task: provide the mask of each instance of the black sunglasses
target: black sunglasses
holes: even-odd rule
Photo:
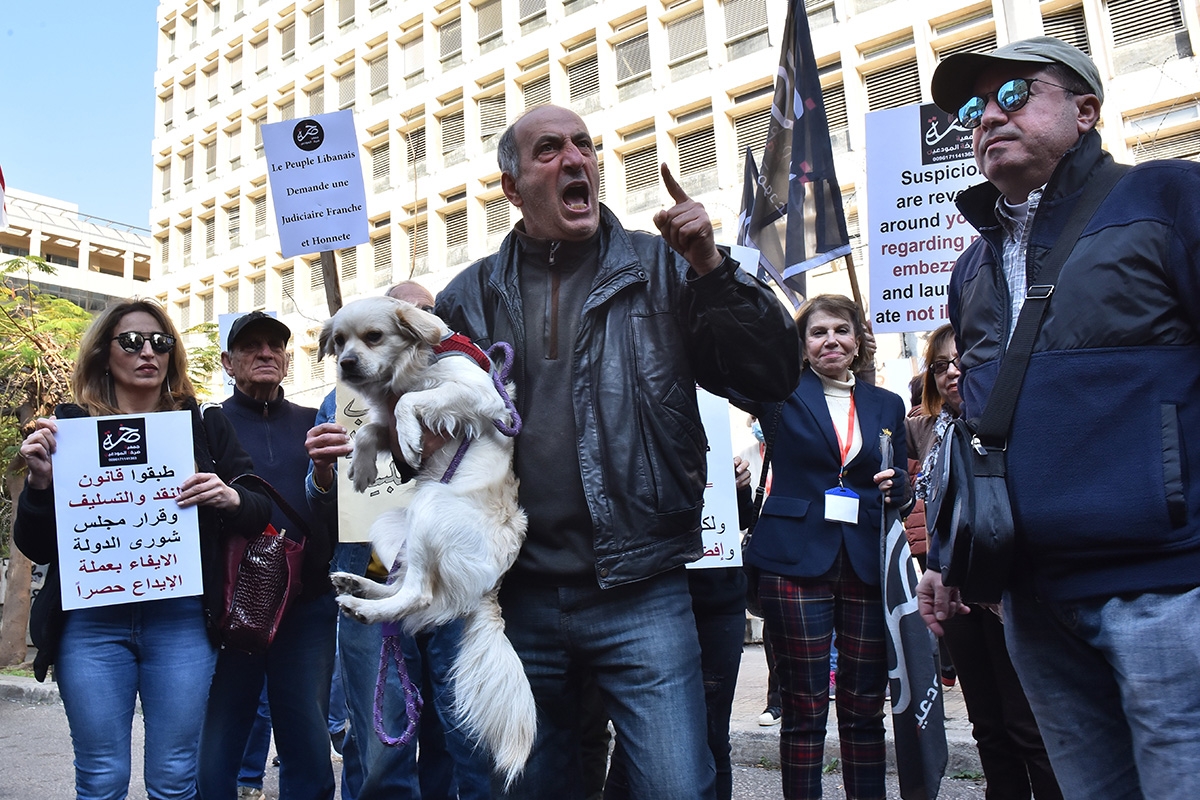
[[[165,354],[172,351],[176,342],[175,337],[161,332],[148,332],[126,331],[112,338],[125,351],[131,353],[140,353],[148,340],[154,353]]]
[[[1070,89],[1043,79],[1029,78],[1014,78],[1002,84],[996,92],[973,96],[962,105],[958,112],[958,121],[967,129],[977,128],[981,123],[989,99],[994,97],[999,107],[1006,113],[1017,111],[1026,105],[1030,97],[1030,86],[1037,81],[1062,89],[1066,92],[1073,93]]]
[[[942,359],[933,361],[929,366],[930,370],[936,375],[940,375],[946,372],[951,365],[955,365],[956,369],[960,369],[959,362],[959,358],[957,357],[948,360]]]

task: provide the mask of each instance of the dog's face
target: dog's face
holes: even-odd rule
[[[358,300],[346,305],[324,324],[319,340],[319,357],[336,354],[340,379],[360,391],[386,387],[399,395],[429,362],[431,348],[442,340],[450,331],[436,315],[422,311],[409,303],[387,297],[373,297]]]

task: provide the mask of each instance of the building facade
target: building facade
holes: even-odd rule
[[[39,256],[55,267],[55,275],[32,274],[33,281],[43,291],[72,301],[90,311],[99,311],[115,298],[150,294],[149,283],[151,276],[151,241],[147,230],[81,214],[76,204],[9,187],[5,192],[9,226],[0,231],[0,262],[16,256]]]
[[[343,298],[377,293],[394,281],[414,277],[436,292],[463,266],[493,250],[517,218],[502,194],[494,147],[502,129],[528,108],[549,101],[578,110],[597,141],[601,165],[601,198],[631,227],[652,229],[652,214],[670,200],[658,177],[658,162],[667,161],[690,194],[705,203],[724,241],[735,236],[746,146],[763,150],[787,7],[783,0],[360,0],[163,0],[159,8],[158,109],[152,157],[158,189],[151,212],[152,290],[183,328],[231,311],[277,310],[293,330],[292,393],[314,403],[333,383],[333,369],[316,359],[316,334],[327,313],[319,254],[285,260],[278,253],[260,125],[352,107],[367,188],[371,241],[336,253]],[[928,82],[940,58],[1046,32],[1077,44],[1096,59],[1108,90],[1101,123],[1106,146],[1121,160],[1200,156],[1200,27],[1196,0],[806,0],[849,225],[858,245],[860,282],[867,274],[856,210],[865,201],[864,113],[929,99]],[[811,291],[848,291],[844,264],[818,269]]]

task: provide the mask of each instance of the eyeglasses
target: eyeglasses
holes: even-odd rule
[[[977,128],[981,123],[989,99],[994,97],[999,107],[1006,113],[1017,111],[1026,105],[1030,97],[1030,85],[1036,82],[1041,82],[1061,89],[1069,93],[1073,93],[1071,89],[1042,79],[1030,78],[1014,78],[1002,84],[996,92],[973,96],[962,105],[958,112],[958,121],[967,129]]]
[[[148,340],[154,353],[165,354],[172,351],[176,342],[175,337],[161,332],[148,332],[126,331],[112,338],[125,351],[131,353],[140,353]]]
[[[929,369],[936,375],[944,374],[952,364],[956,369],[960,369],[959,358],[955,357],[948,360],[942,359],[935,360],[929,365]]]

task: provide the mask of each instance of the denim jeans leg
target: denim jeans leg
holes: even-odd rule
[[[137,665],[131,642],[129,605],[66,612],[55,675],[68,720],[75,753],[76,792],[79,800],[119,800],[127,795],[131,770],[131,728],[137,692]]]
[[[202,800],[226,800],[235,795],[237,776],[255,718],[265,676],[265,656],[255,656],[225,647],[218,655],[199,743],[199,766],[198,770],[199,792]]]
[[[730,718],[742,653],[745,627],[745,613],[736,615],[724,614],[698,614],[696,619],[701,655],[701,664],[705,694],[708,746],[713,756],[716,772],[716,792],[718,800],[730,800],[732,793],[731,747],[729,737]]]
[[[453,712],[455,698],[451,675],[463,628],[463,621],[459,619],[417,637],[422,651],[425,682],[432,694],[426,697],[426,706],[422,716],[419,761],[423,797],[427,796],[425,775],[428,769],[443,772],[449,765],[459,800],[491,800],[491,760],[486,750],[466,735]],[[428,737],[431,747],[427,747],[426,725],[440,727],[440,735]],[[439,753],[435,748],[440,737],[443,750]]]
[[[327,719],[335,649],[337,606],[330,592],[316,598],[299,601],[289,610],[267,655],[267,686],[276,743],[280,758],[280,796],[290,800],[333,800],[335,784],[331,764]]]
[[[208,637],[200,599],[190,597],[144,603],[134,611],[142,617],[136,638],[138,642],[140,693],[145,725],[145,785],[149,797],[165,800],[191,800],[197,795],[197,749],[217,653]]]
[[[248,786],[261,789],[264,782],[266,761],[269,754],[271,734],[271,723],[269,705],[266,688],[264,682],[254,722],[252,726],[239,770],[237,781],[238,786]]]
[[[1122,705],[1121,688],[1107,654],[1095,644],[1077,605],[1054,605],[1040,602],[1031,591],[1013,589],[1004,598],[1005,632],[1008,649],[1038,724],[1064,797],[1115,800],[1140,800],[1143,796],[1134,755],[1133,738]],[[1168,664],[1158,663],[1155,668],[1169,669]]]

